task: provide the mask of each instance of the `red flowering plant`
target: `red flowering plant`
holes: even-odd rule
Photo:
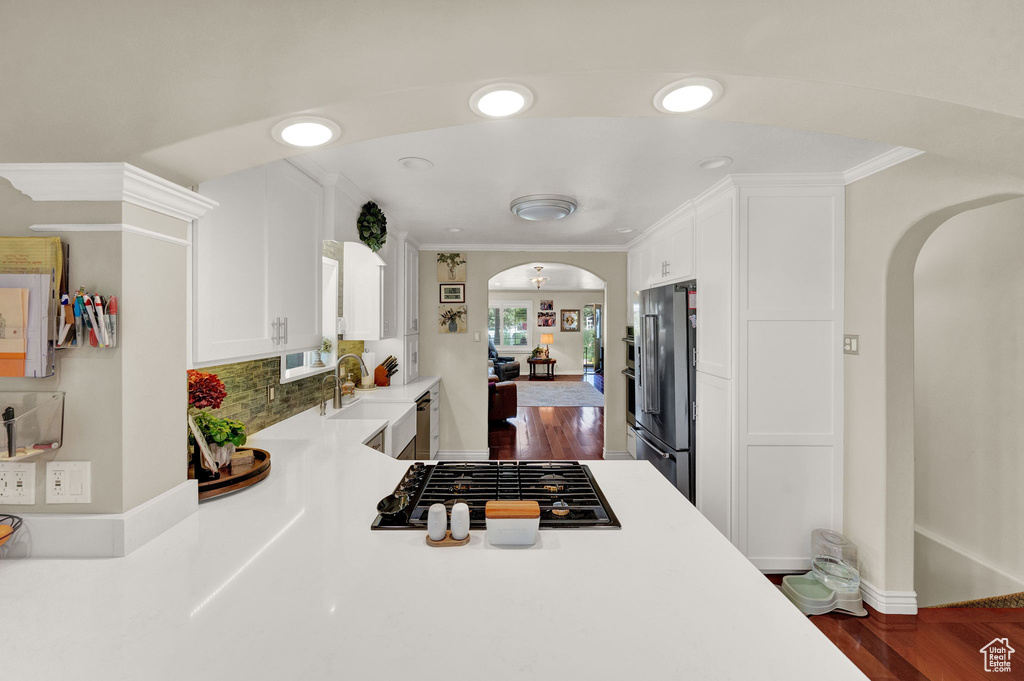
[[[215,374],[202,372],[194,370],[188,370],[188,397],[189,405],[198,409],[210,408],[219,409],[226,395],[226,390],[224,384]]]

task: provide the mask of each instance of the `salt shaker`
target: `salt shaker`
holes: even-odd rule
[[[447,527],[447,511],[445,506],[440,503],[435,503],[430,506],[428,513],[428,520],[427,525],[429,538],[433,541],[441,541],[445,539]]]
[[[460,541],[464,539],[468,536],[470,525],[470,517],[468,505],[462,502],[459,502],[453,505],[451,516],[451,535],[453,540]]]

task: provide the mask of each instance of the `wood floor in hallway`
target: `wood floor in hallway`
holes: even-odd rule
[[[538,459],[555,460],[569,459],[576,460],[593,460],[602,458],[604,445],[604,419],[602,407],[522,407],[517,410],[516,418],[489,424],[489,442],[490,460],[534,460]]]

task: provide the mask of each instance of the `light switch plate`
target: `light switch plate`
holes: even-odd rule
[[[35,463],[25,463],[4,462],[0,464],[0,505],[10,504],[15,505],[31,505],[35,503],[35,473],[36,467]]]
[[[91,503],[91,462],[55,461],[46,463],[46,504],[52,504]]]
[[[859,335],[848,335],[844,335],[844,354],[859,355]]]

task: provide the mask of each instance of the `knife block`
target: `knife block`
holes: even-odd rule
[[[376,386],[381,387],[388,387],[390,384],[390,378],[388,377],[387,370],[382,366],[377,366],[374,371],[374,381]]]

